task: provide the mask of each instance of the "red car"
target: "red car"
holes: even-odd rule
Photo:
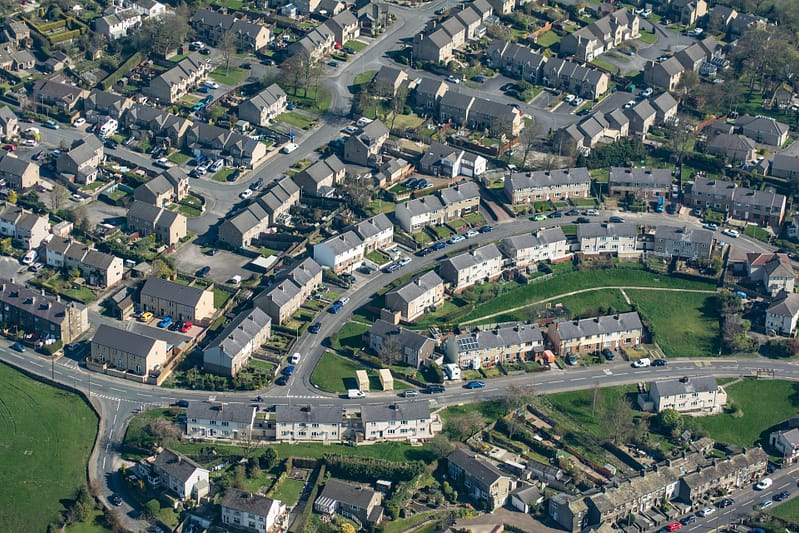
[[[672,532],[677,531],[681,529],[682,525],[680,522],[670,522],[666,527],[666,531]]]
[[[184,333],[188,332],[191,328],[193,324],[189,321],[184,321],[180,328],[180,331]]]
[[[13,144],[9,143],[8,144],[4,144],[2,147],[2,149],[9,151],[16,151],[17,147]]]

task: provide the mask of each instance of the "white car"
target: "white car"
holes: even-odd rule
[[[398,263],[401,267],[406,265],[410,263],[411,262],[411,258],[406,256],[399,259]]]
[[[758,490],[763,490],[767,489],[772,486],[773,482],[771,478],[766,477],[762,479],[755,485],[755,489]]]
[[[249,198],[253,195],[253,191],[249,189],[246,189],[239,194],[240,198],[244,199],[248,199]]]
[[[73,127],[79,127],[86,123],[86,120],[83,118],[81,117],[77,119],[72,123]]]
[[[462,241],[465,240],[465,237],[461,235],[455,235],[448,240],[449,244],[454,244]]]
[[[572,94],[567,94],[564,98],[564,102],[569,103],[573,102],[575,100],[576,96]]]
[[[296,352],[291,356],[289,361],[291,365],[296,365],[300,362],[301,356],[300,352]]]
[[[701,510],[697,513],[699,516],[704,517],[708,516],[714,513],[715,509],[712,507],[706,507]]]
[[[467,238],[471,238],[479,235],[479,232],[475,230],[470,230],[465,233],[465,237]]]
[[[736,230],[728,228],[726,228],[720,232],[724,235],[734,238],[735,238],[739,237],[740,233]]]
[[[80,202],[84,200],[86,198],[85,197],[77,193],[75,193],[71,195],[71,199],[77,202]]]
[[[373,122],[373,120],[366,117],[362,117],[357,120],[356,125],[361,128]]]
[[[219,88],[219,84],[217,82],[209,80],[204,81],[204,85],[212,89],[217,89]]]
[[[447,81],[453,83],[458,84],[460,83],[460,79],[450,75],[449,77],[448,75]]]
[[[573,106],[577,106],[581,105],[584,101],[584,99],[580,97],[576,97],[571,103]]]
[[[713,231],[719,230],[718,229],[718,225],[714,223],[705,223],[704,225],[703,223],[703,228]]]
[[[643,90],[641,94],[642,97],[646,98],[650,97],[653,93],[653,89],[651,88],[647,88]]]
[[[631,100],[624,104],[624,108],[627,109],[631,108],[632,107],[636,104],[635,100]]]
[[[23,146],[34,147],[38,145],[38,143],[33,139],[25,139],[22,144]]]
[[[343,130],[345,134],[346,133],[351,135],[357,133],[358,130],[359,129],[353,126],[348,126]]]

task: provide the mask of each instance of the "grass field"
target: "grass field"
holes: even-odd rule
[[[479,305],[468,315],[464,317],[464,321],[473,321],[495,313],[532,303],[544,299],[578,290],[596,287],[620,286],[660,287],[713,290],[714,286],[708,283],[656,275],[635,267],[619,267],[614,269],[577,272],[564,272],[543,283],[535,283],[517,288],[487,302]]]
[[[209,76],[221,84],[232,86],[240,85],[241,83],[249,74],[247,70],[236,67],[231,67],[226,71],[225,66],[220,66],[209,74]]]
[[[343,393],[350,389],[357,389],[356,370],[360,370],[364,368],[355,362],[327,351],[322,357],[311,375],[311,383],[322,391],[336,393]],[[377,379],[374,371],[370,371],[370,385],[380,391],[379,381]]]
[[[362,335],[369,330],[370,326],[359,322],[350,321],[343,325],[343,326],[338,332],[337,342],[332,343],[334,347],[346,347],[359,348],[363,347]]]
[[[638,306],[639,311],[651,324],[654,334],[654,339],[668,357],[698,357],[718,354],[720,347],[719,306],[717,296],[710,294],[670,292],[665,294],[657,291],[627,290],[627,294]]]
[[[627,304],[619,289],[601,289],[575,295],[563,297],[556,302],[566,307],[572,316],[581,318],[597,315],[600,307],[606,310],[611,306],[615,312],[626,312],[631,310],[631,306]],[[495,316],[495,317],[478,320],[476,324],[512,321],[524,321],[530,319],[529,309],[520,309],[515,311]]]
[[[297,503],[304,487],[304,483],[299,480],[289,478],[285,478],[279,485],[270,495],[270,497],[281,501],[288,506],[292,506]]]
[[[314,124],[315,120],[313,117],[309,117],[302,113],[299,113],[295,111],[286,111],[278,116],[276,120],[280,122],[283,122],[302,129],[309,129]]]
[[[548,48],[552,46],[560,41],[560,36],[553,31],[547,31],[539,36],[536,42],[538,45],[543,47]]]
[[[795,498],[777,505],[769,514],[775,517],[796,523],[799,523],[799,499]]]
[[[3,531],[45,531],[49,523],[57,521],[63,508],[61,500],[73,498],[78,488],[86,483],[86,468],[97,430],[98,419],[79,396],[54,388],[31,379],[5,365],[0,365],[0,422],[0,464],[3,482],[0,488],[0,523]]]
[[[744,415],[737,418],[729,414],[723,414],[696,418],[696,422],[707,431],[712,438],[720,442],[742,446],[751,446],[757,442],[767,446],[769,434],[773,426],[796,414],[799,404],[799,384],[791,382],[770,380],[766,381],[746,380],[727,386],[728,401],[732,401],[741,407]]]

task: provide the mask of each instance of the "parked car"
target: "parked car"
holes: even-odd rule
[[[769,499],[768,499],[761,501],[759,505],[758,504],[758,509],[763,510],[768,508],[772,506],[773,505],[773,501]]]
[[[239,194],[240,199],[246,199],[250,198],[253,194],[253,190],[249,189],[246,189]]]
[[[425,391],[426,392],[430,394],[439,393],[441,393],[445,392],[445,387],[442,385],[431,384],[433,385],[429,385]]]
[[[51,119],[47,119],[42,125],[47,128],[56,130],[60,128],[59,124],[53,120]]]
[[[734,238],[735,238],[739,237],[740,233],[736,230],[730,228],[726,228],[720,232],[724,235]]]
[[[287,385],[288,381],[288,376],[279,376],[275,381],[275,385],[283,386]]]
[[[617,216],[612,216],[607,220],[612,223],[624,223],[624,218]]]
[[[12,349],[18,352],[24,352],[26,351],[26,347],[19,342],[16,342],[10,346]]]
[[[695,523],[697,519],[695,515],[692,514],[685,517],[680,520],[680,522],[684,525]]]
[[[480,233],[487,233],[493,231],[493,227],[489,225],[484,225],[486,226],[483,226],[479,229]]]
[[[296,367],[292,365],[288,365],[282,370],[282,374],[286,376],[292,376],[296,369]]]
[[[188,408],[189,406],[189,401],[184,399],[185,400],[179,400],[175,402],[175,406],[183,408]]]
[[[183,321],[179,328],[180,332],[185,333],[187,333],[191,329],[193,325],[191,321]]]
[[[205,266],[203,267],[197,271],[197,276],[199,277],[203,277],[207,276],[210,272],[211,271],[211,267],[209,266]]]
[[[447,246],[446,242],[440,241],[442,242],[436,242],[432,247],[434,251],[438,251],[443,249]]]
[[[121,506],[123,502],[122,498],[114,493],[109,499],[110,502],[115,506]]]
[[[448,242],[450,244],[455,244],[464,240],[465,240],[465,237],[461,235],[455,235],[449,239]]]
[[[600,214],[600,212],[598,210],[594,209],[589,209],[585,211],[585,215],[592,216],[599,216]]]
[[[547,218],[547,216],[543,214],[537,214],[533,217],[533,221],[545,221]]]
[[[341,310],[342,306],[339,302],[334,302],[329,309],[329,313],[336,314]]]
[[[651,362],[651,366],[667,366],[668,362],[666,359],[656,359]]]
[[[146,311],[140,315],[139,320],[143,322],[148,322],[153,319],[154,316],[152,312]]]
[[[171,317],[168,316],[163,318],[158,322],[157,326],[162,329],[167,328],[171,325],[172,321]]]
[[[611,349],[605,348],[601,352],[607,361],[611,361],[615,359],[615,355]]]
[[[710,515],[714,513],[715,509],[711,507],[706,507],[702,509],[697,513],[700,517],[705,517]]]
[[[757,490],[763,490],[767,489],[772,486],[773,482],[774,481],[770,478],[767,477],[762,479],[756,484],[754,488]]]
[[[578,217],[575,221],[575,223],[580,224],[587,224],[591,222],[591,221],[589,218],[585,217]]]
[[[786,490],[784,490],[779,493],[774,495],[772,498],[773,501],[778,501],[776,502],[782,501],[790,497],[791,493]]]
[[[718,503],[718,507],[721,508],[725,508],[734,504],[734,500],[730,498],[724,498]]]
[[[679,522],[673,522],[675,521],[668,523],[665,529],[669,532],[672,532],[680,530],[682,528],[682,524]]]
[[[308,327],[308,331],[311,333],[316,334],[320,331],[321,327],[321,322],[317,322]]]
[[[718,229],[718,225],[714,223],[705,223],[704,225],[703,223],[703,228],[713,231],[717,231]]]
[[[85,124],[86,122],[86,120],[82,117],[80,117],[77,119],[72,123],[73,127],[79,127]]]
[[[563,217],[563,213],[560,211],[554,211],[548,215],[548,218],[561,218]]]
[[[419,395],[419,392],[415,390],[409,389],[405,389],[407,390],[403,391],[402,396],[407,398],[410,397],[415,397]]]

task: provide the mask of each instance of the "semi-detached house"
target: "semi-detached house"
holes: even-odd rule
[[[328,267],[339,273],[349,271],[360,265],[366,253],[389,246],[393,243],[393,223],[382,213],[358,223],[347,230],[319,244],[314,245],[313,252],[313,257],[320,265]]]
[[[566,201],[570,199],[583,199],[590,198],[591,179],[586,167],[571,168],[519,173],[514,173],[505,179],[504,188],[505,196],[513,205],[524,204],[546,201]]]
[[[460,292],[467,288],[479,283],[494,281],[502,275],[503,269],[502,255],[495,244],[490,244],[447,258],[440,263],[439,274],[450,286],[453,292]]]
[[[736,219],[763,225],[778,226],[782,223],[785,214],[786,202],[786,197],[771,190],[760,191],[737,186],[733,182],[697,177],[693,184],[689,185],[685,200],[686,206],[704,209],[711,209],[722,212],[727,216]]]
[[[209,471],[184,455],[167,448],[146,463],[150,470],[149,474],[140,471],[149,480],[154,481],[153,485],[168,489],[178,496],[181,501],[189,500],[198,501],[209,493],[210,487]]]
[[[186,411],[186,421],[187,427],[186,436],[190,438],[212,438],[232,440],[247,440],[252,433],[257,408],[249,405],[231,403],[191,401]]]
[[[148,311],[159,317],[169,316],[175,321],[190,321],[194,323],[198,323],[212,315],[215,312],[213,294],[211,290],[181,284],[176,282],[154,277],[149,277],[140,291],[140,302],[143,311]]]
[[[179,202],[188,195],[190,186],[188,174],[182,169],[178,167],[173,167],[165,171],[157,176],[137,187],[134,191],[134,199],[159,207],[165,207],[172,202]]]
[[[190,22],[198,37],[214,46],[218,45],[226,34],[234,36],[234,42],[238,50],[254,52],[265,48],[269,43],[272,37],[269,28],[261,24],[238,19],[233,16],[212,11],[205,9],[201,9],[193,16]]]
[[[143,89],[144,94],[153,98],[163,104],[174,104],[192,88],[206,80],[212,66],[211,62],[202,59],[198,53],[191,53],[169,70],[150,80],[148,87]]]
[[[793,293],[781,293],[771,304],[766,311],[765,324],[767,331],[783,336],[794,337],[797,329],[797,320],[799,320],[799,294]]]
[[[637,312],[629,312],[616,315],[601,316],[579,320],[558,322],[551,325],[548,331],[548,336],[557,353],[563,356],[570,354],[581,354],[598,352],[604,349],[632,348],[637,346],[643,342],[643,326]]]
[[[633,168],[627,167],[610,167],[608,187],[610,194],[616,196],[632,196],[638,199],[648,199],[660,196],[670,198],[673,177],[670,169]]]
[[[276,84],[272,84],[249,99],[239,104],[238,111],[238,115],[240,119],[245,120],[256,126],[268,126],[279,115],[285,111],[287,103],[287,98],[285,92]]]
[[[25,210],[18,206],[11,204],[5,204],[0,211],[0,235],[8,237],[12,237],[16,244],[27,250],[37,249],[48,236],[50,232],[50,225],[48,219]]]
[[[124,264],[121,258],[95,250],[82,243],[68,238],[54,237],[45,244],[45,259],[47,266],[59,269],[65,269],[78,268],[88,284],[103,287],[109,287],[121,281],[122,277]]]
[[[334,186],[341,183],[344,179],[346,175],[346,168],[339,158],[334,154],[327,158],[316,162],[312,165],[296,174],[293,179],[300,188],[303,194],[322,195],[332,190]]]
[[[511,492],[515,487],[515,481],[510,477],[485,460],[479,458],[472,452],[459,449],[452,452],[447,458],[447,469],[449,477],[455,482],[456,486],[462,486],[466,491],[466,495],[480,507],[488,512],[492,512],[506,504]]]
[[[286,272],[277,276],[272,285],[259,294],[254,299],[254,304],[268,314],[275,323],[282,325],[290,319],[292,315],[296,312],[322,283],[322,268],[313,258],[306,258]]]
[[[444,282],[435,272],[431,271],[418,276],[405,284],[386,293],[385,297],[386,307],[395,312],[399,312],[401,320],[409,322],[416,320],[432,307],[436,307],[442,303],[444,298]]]
[[[577,240],[579,241],[581,253],[585,255],[615,255],[619,256],[641,254],[637,247],[637,228],[635,224],[629,223],[588,223],[577,225]]]
[[[693,414],[710,415],[720,413],[727,402],[727,393],[717,382],[715,378],[711,376],[689,377],[673,380],[655,381],[650,384],[649,399],[652,403],[654,412],[659,413],[667,409],[673,409],[682,414]]]
[[[660,256],[707,261],[709,260],[713,249],[714,235],[711,231],[702,229],[683,227],[664,226],[658,225],[654,237],[654,248],[653,253]]]
[[[399,224],[405,231],[414,232],[418,231],[425,226],[435,224],[443,224],[450,221],[478,211],[481,197],[479,187],[475,182],[464,182],[441,190],[434,195],[426,196],[405,202],[396,206],[395,215]]]
[[[117,375],[128,373],[145,379],[152,372],[157,371],[165,365],[168,353],[168,346],[164,340],[153,338],[133,332],[101,324],[97,329],[91,341],[91,351],[90,360],[108,374]]]
[[[392,351],[385,355],[389,355],[396,361],[415,368],[419,368],[421,364],[426,364],[433,354],[435,343],[433,339],[415,331],[406,329],[383,320],[377,320],[373,326],[363,335],[364,341],[372,352],[380,356],[388,346]]]
[[[637,15],[633,14],[626,8],[621,8],[576,31],[566,35],[561,39],[560,46],[561,55],[571,55],[583,61],[590,62],[601,54],[618,46],[627,40],[638,38],[640,34],[639,29],[640,19]]]
[[[29,161],[24,160],[15,156],[11,153],[8,153],[0,159],[0,179],[5,179],[7,187],[16,191],[21,191],[32,188],[39,184],[40,174],[39,166]]]
[[[560,227],[542,229],[535,232],[506,238],[500,243],[499,248],[513,263],[515,268],[522,269],[540,262],[557,262],[565,260],[571,257],[571,251],[565,235]]]
[[[203,366],[206,371],[229,377],[235,377],[240,370],[246,366],[254,352],[269,339],[271,332],[271,318],[262,310],[258,306],[242,311],[209,343],[203,351]]]
[[[170,246],[177,245],[187,234],[187,220],[185,216],[177,212],[136,200],[135,199],[127,213],[126,220],[128,231],[137,232],[142,236],[155,235],[157,241]]]
[[[262,533],[272,533],[277,531],[279,521],[286,513],[286,507],[283,502],[257,494],[236,489],[231,487],[226,490],[221,502],[221,514],[223,524],[229,526]]]
[[[537,324],[526,324],[469,333],[461,335],[448,337],[445,343],[446,360],[463,368],[479,369],[492,367],[500,363],[535,360],[540,353],[544,351],[544,345],[542,332]]]

